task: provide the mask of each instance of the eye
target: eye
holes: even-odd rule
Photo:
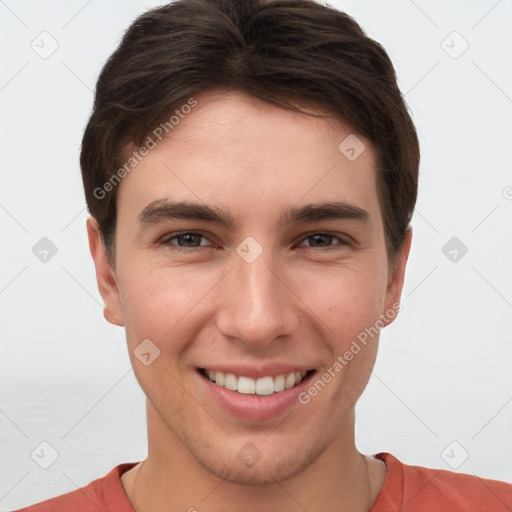
[[[302,241],[308,241],[313,242],[308,246],[314,248],[328,247],[333,247],[332,242],[337,239],[340,243],[336,245],[346,246],[351,244],[346,238],[335,235],[330,233],[319,232],[308,235]],[[299,244],[300,247],[302,244]]]
[[[179,233],[173,233],[164,237],[160,242],[161,245],[169,246],[173,249],[178,250],[190,251],[196,249],[207,246],[209,241],[205,235],[199,232],[183,232]],[[342,237],[331,233],[323,232],[316,232],[306,236],[298,246],[308,246],[315,249],[322,248],[331,248],[335,249],[341,246],[349,246],[350,242],[346,237]],[[308,242],[308,245],[304,245],[304,242]],[[332,243],[337,241],[339,243]]]
[[[170,236],[165,237],[161,240],[160,244],[165,245],[177,246],[178,249],[185,249],[190,248],[192,249],[209,244],[201,244],[200,241],[201,239],[208,240],[203,234],[196,232],[183,232],[181,233],[173,234]],[[175,239],[177,243],[173,242]]]

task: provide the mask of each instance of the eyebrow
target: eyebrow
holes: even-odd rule
[[[185,219],[200,220],[223,225],[232,230],[240,225],[230,213],[214,206],[189,202],[178,202],[165,199],[159,199],[148,204],[138,215],[138,220],[140,227],[151,224],[155,224],[162,221],[176,219]],[[331,201],[333,202],[311,203],[299,206],[293,206],[282,212],[278,224],[282,226],[298,223],[316,222],[328,220],[349,220],[358,222],[362,224],[371,224],[371,215],[365,210],[357,206],[344,202]]]

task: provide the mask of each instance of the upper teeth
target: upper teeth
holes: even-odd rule
[[[254,379],[249,377],[243,376],[238,377],[231,373],[227,373],[205,369],[205,374],[211,381],[229,390],[236,391],[245,394],[272,395],[275,392],[279,392],[288,389],[301,382],[307,372],[305,371],[302,372],[298,371],[287,374],[282,374],[275,377],[267,376],[258,379]]]

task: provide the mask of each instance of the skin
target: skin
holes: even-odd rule
[[[410,229],[393,269],[389,264],[377,191],[376,157],[371,142],[358,135],[367,148],[355,161],[349,161],[337,147],[352,131],[349,125],[333,118],[323,119],[285,110],[238,91],[197,94],[198,105],[120,182],[118,193],[118,215],[115,239],[115,262],[107,259],[94,218],[87,221],[89,241],[107,321],[126,327],[128,348],[134,372],[147,398],[148,456],[139,474],[140,464],[122,476],[122,485],[137,512],[172,510],[255,510],[364,511],[374,502],[385,480],[386,468],[382,461],[360,454],[354,443],[354,408],[370,377],[378,349],[377,335],[306,405],[298,403],[282,415],[261,421],[234,417],[213,403],[198,382],[196,367],[208,366],[208,362],[261,364],[270,361],[305,363],[322,375],[365,329],[371,326],[399,302],[412,235]],[[163,198],[214,205],[230,212],[240,224],[234,229],[200,220],[167,219],[140,227],[137,216],[151,202]],[[344,201],[368,211],[370,223],[342,219],[278,226],[279,212],[286,207],[326,201]],[[162,351],[148,367],[135,358],[134,350],[147,337]],[[235,248],[249,235],[262,247],[263,253],[251,264],[240,257]],[[241,463],[236,453],[247,443],[253,443],[263,455],[251,468]],[[198,236],[187,242],[170,236],[179,231],[200,231],[205,238]],[[311,235],[326,231],[336,236],[320,238],[315,247]]]

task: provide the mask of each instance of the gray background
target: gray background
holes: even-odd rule
[[[370,36],[382,43],[391,56],[419,132],[422,154],[419,200],[413,223],[414,237],[399,319],[382,332],[378,358],[373,376],[357,407],[357,446],[363,453],[391,452],[405,463],[457,471],[512,482],[512,375],[510,368],[512,349],[512,271],[512,171],[512,65],[512,0],[450,1],[395,0],[383,2],[353,0],[330,3],[354,16]],[[0,367],[0,510],[14,509],[83,486],[121,462],[139,461],[147,454],[144,399],[132,373],[122,330],[105,322],[87,244],[85,226],[86,212],[78,163],[80,139],[92,105],[94,84],[100,69],[133,18],[156,3],[131,0],[35,2],[0,0],[1,52],[0,91],[1,118],[0,133],[1,157],[0,222],[2,245],[0,267],[1,352]],[[44,262],[36,257],[41,237],[47,237],[58,251]],[[44,453],[39,463],[49,462],[52,450],[39,443],[48,442],[59,456],[47,470],[40,467],[30,455]],[[442,248],[455,236],[456,241],[443,252]],[[461,243],[469,250],[462,257]]]

